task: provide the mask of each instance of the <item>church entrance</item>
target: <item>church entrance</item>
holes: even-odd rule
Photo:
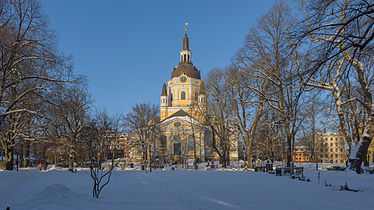
[[[174,143],[174,155],[180,156],[181,154],[181,143]]]

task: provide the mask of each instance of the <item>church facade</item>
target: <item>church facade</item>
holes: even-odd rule
[[[207,115],[207,102],[204,84],[200,71],[192,64],[192,54],[189,48],[189,39],[187,35],[187,30],[185,30],[185,35],[183,39],[183,45],[182,49],[179,53],[179,62],[177,66],[172,69],[170,80],[163,83],[160,98],[160,121],[161,135],[157,138],[152,146],[152,158],[157,159],[162,162],[167,163],[184,163],[188,160],[206,161],[219,160],[219,156],[213,146],[213,139],[216,139],[215,145],[219,145],[218,136],[213,137],[212,132],[208,126],[206,126],[204,120]],[[139,140],[136,134],[130,132],[128,135],[133,143],[128,156],[129,162],[142,162],[143,154],[141,146],[135,143]],[[238,145],[238,135],[234,135],[230,137],[230,148],[229,157],[231,161],[238,160],[239,149]]]
[[[212,151],[208,146],[209,136],[209,131],[203,126],[203,117],[206,113],[206,98],[204,84],[200,72],[192,63],[192,54],[189,48],[189,39],[187,35],[187,30],[185,30],[185,35],[183,39],[183,47],[179,54],[180,60],[178,65],[172,70],[170,80],[163,84],[160,99],[160,126],[163,134],[160,136],[158,144],[158,156],[170,162],[177,161],[184,161],[195,157],[201,160],[213,159],[214,155]]]

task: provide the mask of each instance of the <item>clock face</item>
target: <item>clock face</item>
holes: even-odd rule
[[[184,76],[183,75],[180,79],[180,80],[182,83],[186,82],[187,78]]]
[[[181,125],[181,123],[179,122],[175,122],[174,125],[174,127],[180,127]]]

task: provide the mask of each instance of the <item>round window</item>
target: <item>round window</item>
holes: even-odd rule
[[[181,125],[181,123],[179,122],[175,122],[174,125],[174,127],[180,127]]]
[[[187,78],[184,76],[183,75],[180,79],[180,80],[182,83],[186,82]]]

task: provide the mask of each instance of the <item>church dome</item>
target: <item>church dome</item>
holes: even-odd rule
[[[176,67],[174,68],[171,74],[171,79],[178,77],[184,74],[185,75],[189,77],[197,79],[201,79],[200,74],[200,70],[199,70],[194,66],[190,63],[181,63]]]

